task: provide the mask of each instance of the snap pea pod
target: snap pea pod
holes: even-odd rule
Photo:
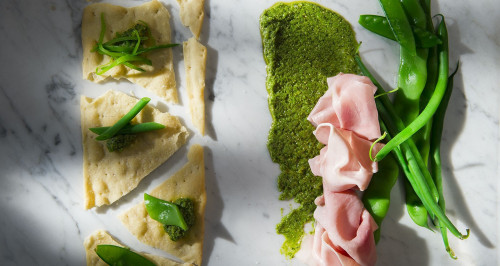
[[[453,79],[458,70],[458,63],[455,71],[449,76],[446,92],[440,105],[433,118],[433,126],[431,135],[430,150],[430,155],[429,166],[440,196],[439,205],[444,212],[445,209],[445,201],[443,193],[441,161],[440,146],[442,135],[445,115],[449,100],[450,100],[453,88]],[[448,240],[446,227],[441,223],[439,223],[440,230],[442,235],[443,242],[446,250],[452,259],[457,259],[452,249],[450,248]]]
[[[145,266],[154,266],[155,264],[149,260],[142,256],[126,248],[121,247],[113,245],[97,245],[95,251],[98,256],[105,262],[109,265],[132,266],[138,265]]]
[[[464,239],[468,238],[470,232],[469,229],[466,230],[467,234],[463,235],[452,223],[434,199],[429,187],[426,182],[424,175],[425,172],[430,175],[429,170],[425,167],[421,169],[416,161],[422,158],[417,154],[413,153],[416,148],[412,139],[408,139],[400,145],[401,150],[403,153],[407,162],[408,168],[412,174],[406,177],[409,179],[417,194],[421,199],[424,205],[429,212],[435,215],[439,222],[446,226],[451,233],[460,239]],[[376,99],[376,104],[379,115],[387,126],[390,135],[396,135],[399,131],[398,127],[404,127],[404,125],[399,117],[396,113],[387,95],[382,95]],[[383,94],[385,91],[376,80],[369,72],[362,62],[360,56],[355,56],[355,60],[358,64],[363,74],[369,77],[377,88],[377,94]]]
[[[440,45],[439,58],[439,75],[435,90],[427,105],[417,118],[382,148],[377,154],[374,159],[377,161],[385,157],[389,152],[391,150],[405,141],[410,138],[430,120],[436,111],[443,97],[446,90],[448,77],[448,43],[443,39],[447,39],[447,32],[444,17],[438,28],[438,34],[444,43]]]
[[[379,1],[386,16],[396,39],[401,46],[408,50],[409,54],[416,55],[416,47],[412,32],[411,26],[407,19],[405,12],[399,0],[379,0]]]
[[[420,111],[420,97],[427,83],[427,67],[428,49],[417,49],[417,56],[413,57],[401,49],[401,64],[399,74],[399,86],[403,89],[395,96],[394,106],[400,115],[403,121],[406,125],[410,124],[418,115]],[[407,178],[404,183],[407,211],[412,220],[418,225],[429,229],[428,222],[428,215],[427,210],[414,190]],[[423,28],[427,26],[426,16],[424,11],[417,0],[401,0],[402,4],[405,11],[412,26]],[[424,131],[420,130],[412,137],[424,162],[420,167],[423,167],[427,165],[429,150],[429,140],[426,136]],[[426,181],[431,188],[435,186],[431,177],[426,175]],[[438,201],[437,188],[433,194]],[[403,68],[405,64],[409,68]]]
[[[397,41],[395,36],[391,29],[386,17],[375,15],[360,15],[358,23],[366,29],[381,36],[389,39],[395,41]],[[418,48],[426,48],[433,47],[442,42],[434,33],[416,26],[412,26],[414,36],[417,49]]]
[[[375,242],[377,243],[380,240],[381,224],[387,213],[390,205],[390,195],[392,188],[396,182],[399,174],[399,169],[395,160],[392,156],[388,156],[379,162],[378,167],[379,171],[374,174],[367,189],[363,192],[362,201],[365,207],[374,219],[378,226],[378,228],[374,233]],[[387,132],[386,126],[380,120],[381,130]]]
[[[164,225],[174,225],[186,230],[189,228],[182,214],[177,205],[171,202],[162,200],[145,193],[144,196],[144,203],[147,211],[150,217]]]

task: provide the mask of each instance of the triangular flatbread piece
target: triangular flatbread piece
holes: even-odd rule
[[[86,255],[87,266],[107,266],[108,264],[101,259],[99,257],[95,251],[97,245],[113,245],[123,247],[125,246],[118,242],[110,235],[106,232],[102,230],[96,231],[85,239],[84,244]],[[192,264],[185,263],[181,263],[162,257],[149,254],[141,253],[136,252],[154,263],[159,266],[187,266]]]
[[[132,108],[138,102],[137,98],[129,96],[123,93],[111,90],[100,97],[95,99],[82,96],[80,103],[83,152],[83,167],[85,202],[85,209],[112,203],[135,188],[142,179],[163,163],[186,142],[188,135],[186,128],[181,124],[178,118],[167,113],[163,113],[148,105],[134,118],[133,123],[156,122],[165,125],[164,129],[137,134],[136,140],[122,151],[118,152],[109,152],[106,147],[105,141],[95,141],[96,135],[88,129],[92,127],[111,126]]]
[[[96,67],[108,63],[111,58],[92,51],[99,38],[101,29],[101,13],[103,13],[106,21],[106,32],[104,38],[104,42],[108,41],[115,37],[115,33],[126,31],[140,21],[146,22],[150,28],[151,33],[157,44],[170,44],[171,40],[170,15],[167,9],[157,0],[153,0],[143,5],[127,8],[106,3],[97,3],[89,5],[84,9],[82,21],[82,37],[83,59],[82,64],[83,78],[96,82],[100,82],[110,78],[117,79],[124,78],[149,90],[161,97],[170,102],[177,103],[178,99],[173,62],[173,57],[172,48],[155,50],[144,55],[152,61],[152,65],[141,64],[137,65],[147,71],[144,72],[131,69],[123,65],[114,67],[102,75],[95,74]]]
[[[197,39],[199,39],[203,23],[204,15],[204,0],[176,0],[179,4],[180,8],[180,15],[181,21],[184,26],[189,27],[190,30]]]
[[[193,145],[190,149],[188,155],[188,163],[175,174],[153,190],[149,194],[158,198],[169,201],[174,201],[179,198],[186,197],[194,200],[196,212],[196,219],[195,223],[189,230],[186,236],[175,242],[170,240],[169,235],[163,230],[163,225],[149,217],[143,202],[133,207],[121,215],[120,218],[129,231],[138,238],[141,242],[162,250],[179,258],[185,262],[201,265],[204,231],[204,215],[206,202],[205,181],[205,174],[203,148],[198,145]]]
[[[187,88],[191,118],[194,125],[203,136],[205,133],[205,105],[204,96],[206,63],[207,51],[206,47],[201,44],[193,37],[183,43],[184,58],[187,82]]]

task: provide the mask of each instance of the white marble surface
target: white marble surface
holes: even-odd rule
[[[86,211],[83,207],[82,157],[79,105],[80,94],[97,97],[110,88],[134,93],[139,96],[152,96],[142,89],[127,82],[96,84],[81,79],[81,58],[80,28],[82,8],[90,2],[67,0],[34,1],[24,0],[1,0],[0,6],[0,265],[85,265],[83,239],[96,229],[105,229],[125,244],[137,250],[163,254],[138,242],[122,225],[116,216],[141,200],[142,193],[149,191],[177,170],[186,161],[187,147],[198,142],[206,147],[207,188],[208,196],[204,257],[204,265],[282,265],[299,263],[286,260],[279,252],[282,239],[274,229],[281,216],[280,207],[288,210],[290,202],[279,202],[275,182],[279,167],[270,161],[266,146],[267,133],[270,123],[265,86],[265,68],[258,25],[259,14],[276,1],[206,0],[206,17],[201,41],[208,46],[207,92],[208,137],[196,135],[187,113],[187,102],[181,48],[174,48],[177,77],[182,103],[176,106],[164,103],[153,97],[153,104],[180,117],[193,134],[187,145],[141,183],[137,189],[112,206]],[[388,217],[383,224],[383,235],[378,247],[379,265],[496,265],[500,264],[499,247],[499,211],[498,140],[499,118],[498,97],[500,50],[500,6],[496,0],[442,0],[432,6],[447,17],[451,42],[451,62],[461,61],[461,70],[457,76],[445,127],[443,145],[448,213],[461,229],[469,227],[473,233],[468,240],[459,241],[451,237],[451,244],[459,258],[457,262],[449,259],[443,248],[439,234],[418,228],[411,223],[401,202],[402,194],[398,184],[393,192],[393,203]],[[398,53],[396,45],[371,35],[356,24],[358,15],[369,13],[381,14],[377,0],[318,1],[337,11],[353,24],[365,60],[388,85],[394,85]],[[180,23],[177,3],[173,0],[162,0],[171,13],[176,42],[184,41],[191,35]],[[115,1],[127,5],[137,5],[144,1]]]

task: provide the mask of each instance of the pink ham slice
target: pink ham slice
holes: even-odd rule
[[[327,145],[321,150],[319,155],[309,160],[311,170],[314,175],[323,177],[324,191],[340,192],[352,188],[356,188],[362,191],[366,189],[370,182],[372,175],[378,170],[377,163],[370,160],[369,156],[369,152],[372,142],[360,137],[351,131],[339,129],[330,124],[319,124],[314,133],[319,142]],[[376,154],[383,146],[383,144],[376,143],[371,154]]]
[[[368,77],[351,74],[345,74],[341,73],[336,76],[327,79],[329,88],[325,94],[321,97],[307,119],[315,126],[324,123],[330,123],[339,128],[352,131],[364,138],[370,140],[375,140],[381,136],[378,120],[378,114],[375,103],[374,96],[376,88]]]
[[[377,228],[376,223],[365,208],[355,192],[351,190],[337,193],[325,191],[324,195],[316,199],[317,208],[314,213],[314,217],[316,220],[316,231],[314,237],[311,258],[312,265],[374,265],[376,261],[376,248],[373,233]]]
[[[310,266],[333,266],[337,265],[350,266],[354,266],[359,265],[343,250],[332,243],[326,231],[320,224],[316,224],[315,229],[315,235],[306,235],[302,241],[301,248],[296,255],[297,259],[306,263]]]

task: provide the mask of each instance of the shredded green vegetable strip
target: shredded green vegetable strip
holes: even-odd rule
[[[165,126],[161,124],[154,122],[145,122],[147,123],[133,124],[135,125],[129,124],[128,124],[119,130],[115,135],[135,134],[149,131],[162,129],[166,127]],[[89,128],[89,130],[96,134],[100,135],[110,128],[111,127],[96,127],[94,128]]]
[[[133,64],[132,62],[142,63],[148,65],[152,65],[152,61],[143,56],[138,55],[149,52],[154,50],[170,48],[179,45],[177,44],[168,44],[156,45],[149,47],[144,47],[144,41],[150,40],[154,41],[150,33],[148,25],[144,22],[140,21],[145,30],[149,36],[142,36],[137,29],[131,28],[131,36],[120,36],[119,34],[111,40],[103,43],[106,30],[106,25],[104,13],[101,13],[101,29],[97,45],[90,51],[101,53],[99,54],[110,56],[111,60],[107,63],[96,68],[96,74],[101,75],[105,73],[114,67],[122,64],[130,68],[142,72],[146,71],[144,69]]]
[[[138,103],[126,114],[118,121],[112,126],[105,131],[103,133],[96,137],[96,140],[106,140],[113,137],[114,136],[134,118],[147,104],[150,100],[150,98],[145,97],[140,99]]]

